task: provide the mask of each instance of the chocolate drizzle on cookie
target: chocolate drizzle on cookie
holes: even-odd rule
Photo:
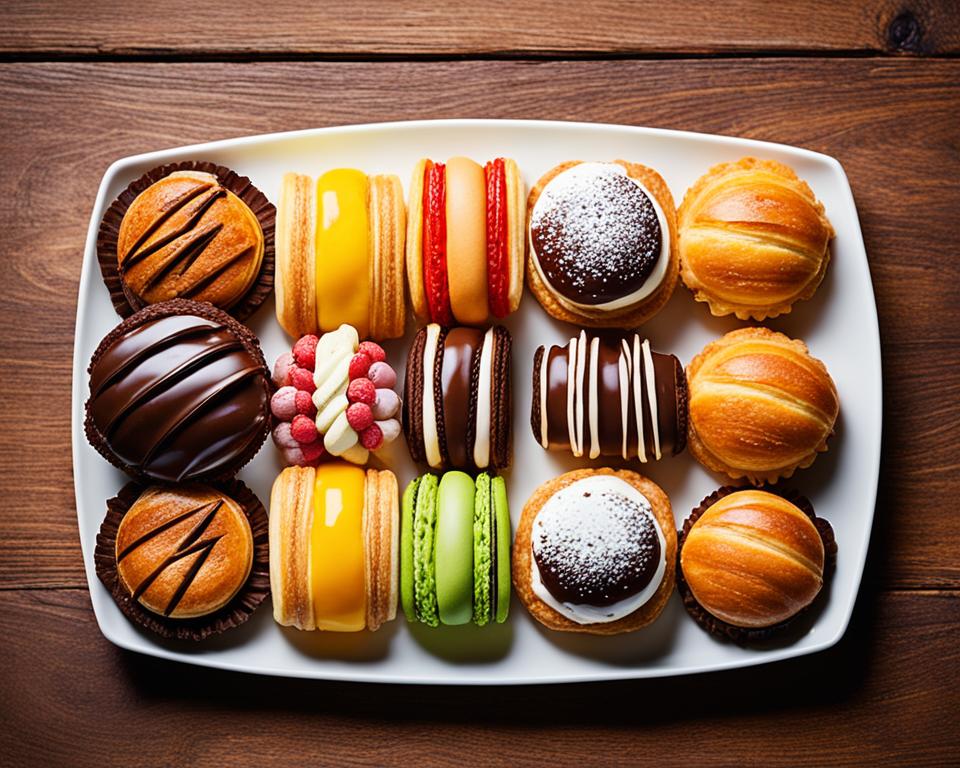
[[[581,163],[558,175],[545,186],[532,213],[530,227],[531,246],[541,272],[551,288],[568,301],[581,305],[596,306],[618,301],[640,291],[651,275],[663,249],[665,236],[653,201],[644,189],[627,175],[622,167],[613,163]]]

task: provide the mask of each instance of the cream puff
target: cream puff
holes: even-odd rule
[[[546,311],[556,319],[588,327],[632,327],[644,323],[665,306],[678,280],[675,206],[668,186],[656,171],[638,164],[619,160],[614,162],[565,162],[548,171],[531,190],[527,204],[529,250],[527,274],[530,288]]]
[[[412,177],[409,198],[406,246],[407,279],[414,313],[421,322],[444,325],[483,325],[491,318],[502,318],[516,310],[519,305],[523,290],[524,250],[523,222],[524,184],[516,164],[512,159],[497,158],[482,166],[466,157],[454,157],[445,164],[423,159],[416,165]]]
[[[369,176],[356,169],[336,169],[323,174],[315,182],[311,177],[294,173],[284,175],[277,213],[276,242],[276,310],[279,323],[292,338],[331,331],[346,323],[356,328],[361,338],[381,339],[396,338],[403,334],[405,319],[403,288],[405,213],[400,180],[394,175]]]

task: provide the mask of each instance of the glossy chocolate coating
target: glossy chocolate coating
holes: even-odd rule
[[[626,297],[638,291],[650,275],[661,253],[663,235],[655,208],[648,195],[615,164],[610,163],[598,173],[578,177],[572,182],[564,178],[570,169],[546,184],[534,209],[530,227],[531,243],[541,270],[551,288],[570,301],[583,305],[601,305]]]
[[[267,418],[270,393],[266,370],[236,334],[216,321],[192,315],[173,315],[146,322],[122,335],[95,360],[91,368],[89,411],[94,426],[112,453],[125,465],[148,476],[165,481],[183,481],[217,473],[245,456],[253,442],[261,439]]]
[[[540,539],[534,549],[534,557],[543,584],[554,598],[561,602],[578,605],[607,606],[628,598],[642,591],[654,577],[661,559],[661,548],[656,526],[652,518],[631,499],[621,495],[604,493],[602,501],[590,498],[591,492],[585,491],[582,500],[583,515],[600,514],[600,533],[592,540],[579,539],[574,532],[563,527],[546,527],[538,532]]]
[[[573,412],[582,414],[582,423],[576,426],[583,435],[583,455],[589,455],[591,444],[590,401],[594,365],[593,340],[597,338],[596,361],[597,440],[600,456],[623,456],[623,418],[622,387],[626,387],[626,441],[628,458],[639,457],[637,414],[639,408],[643,433],[643,452],[648,460],[656,459],[656,444],[653,427],[656,420],[661,456],[678,454],[685,447],[685,415],[686,401],[682,391],[683,370],[676,356],[651,351],[656,399],[654,408],[649,395],[647,379],[648,373],[642,352],[638,366],[633,359],[635,334],[590,333],[586,335],[583,347],[586,359],[582,391],[574,390],[574,400],[580,404]],[[543,382],[538,371],[535,380],[534,399],[538,407],[543,387],[546,393],[546,408],[540,413],[537,427],[545,417],[549,448],[572,450],[568,418],[567,391],[569,374],[569,344],[543,349],[548,361]],[[621,380],[621,360],[629,377],[625,382]],[[630,352],[629,362],[623,351],[624,342]],[[540,441],[541,433],[534,436]]]
[[[473,445],[473,432],[471,400],[471,380],[475,361],[482,349],[484,332],[475,328],[457,327],[449,330],[443,340],[441,376],[441,386],[445,440],[450,466],[460,469],[472,466],[470,455]]]

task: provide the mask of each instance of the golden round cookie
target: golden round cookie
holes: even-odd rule
[[[512,552],[512,579],[515,591],[533,617],[543,625],[555,631],[578,632],[600,635],[613,635],[637,630],[651,623],[659,616],[674,590],[677,548],[676,527],[669,499],[666,493],[651,480],[633,471],[604,468],[585,468],[565,473],[539,486],[525,504],[517,529]],[[534,520],[542,507],[554,494],[575,482],[596,475],[611,475],[626,482],[638,490],[649,501],[666,543],[665,561],[666,565],[662,582],[650,600],[631,614],[612,622],[581,625],[562,615],[539,598],[532,589],[532,529]]]
[[[765,328],[755,327],[736,330],[709,344],[687,366],[688,396],[688,447],[693,456],[706,467],[734,478],[745,478],[755,485],[790,477],[796,469],[810,466],[820,452],[826,451],[839,411],[839,401],[836,387],[824,364],[810,355],[804,343]]]
[[[830,257],[828,244],[835,232],[811,189],[790,167],[778,162],[749,157],[714,166],[688,190],[678,211],[681,278],[698,301],[707,303],[713,316],[734,314],[741,319],[761,320],[790,312],[794,302],[811,298],[824,277]]]
[[[628,328],[642,325],[660,311],[670,298],[678,282],[679,268],[676,209],[672,195],[666,183],[656,171],[643,165],[622,160],[613,161],[626,169],[628,176],[640,182],[654,197],[662,210],[668,225],[670,242],[669,263],[663,281],[651,294],[636,304],[615,310],[589,310],[569,307],[561,303],[542,280],[535,264],[533,248],[527,247],[527,276],[528,286],[547,313],[556,319],[578,325],[597,328],[610,327]],[[551,180],[564,171],[583,162],[578,160],[561,163],[543,175],[530,191],[528,198],[525,234],[528,241],[532,212],[542,191]]]

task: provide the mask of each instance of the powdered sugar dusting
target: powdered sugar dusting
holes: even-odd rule
[[[612,605],[642,591],[652,580],[662,559],[661,536],[649,501],[632,486],[617,477],[597,475],[573,483],[552,496],[543,506],[534,521],[532,535],[533,554],[543,583],[556,600],[566,603],[600,606]]]
[[[611,163],[581,163],[559,174],[546,185],[534,209],[531,220],[531,240],[544,276],[555,289],[572,301],[582,304],[596,305],[611,302],[640,290],[653,270],[663,246],[661,226],[654,204],[641,186],[629,178],[622,166]]]

